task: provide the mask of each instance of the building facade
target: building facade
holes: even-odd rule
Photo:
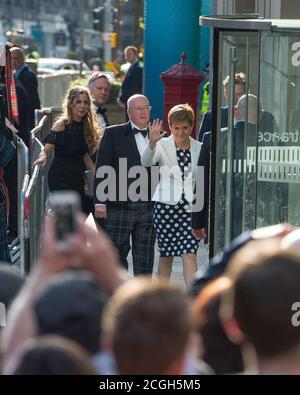
[[[25,49],[38,51],[42,57],[61,57],[80,56],[80,34],[83,34],[83,53],[86,61],[90,58],[97,57],[110,61],[113,56],[118,54],[118,48],[122,49],[124,45],[135,43],[137,21],[142,16],[143,0],[22,0],[0,0],[0,41],[9,41],[22,45]],[[101,31],[95,30],[93,26],[94,19],[93,10],[103,6],[104,16],[104,23]],[[111,48],[111,33],[119,30],[121,35],[117,49]],[[83,20],[83,33],[81,33],[80,14]]]

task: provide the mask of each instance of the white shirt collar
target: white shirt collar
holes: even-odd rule
[[[130,120],[131,125],[132,129],[137,128],[135,129],[143,130],[147,130],[147,126],[143,128],[140,128],[136,125]]]

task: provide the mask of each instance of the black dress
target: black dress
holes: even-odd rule
[[[88,148],[84,138],[83,129],[83,123],[74,121],[66,126],[63,132],[55,132],[51,131],[45,138],[45,144],[49,143],[55,145],[53,162],[50,167],[48,175],[48,183],[50,191],[65,190],[72,190],[78,192],[81,198],[82,211],[89,215],[92,209],[92,201],[85,193],[84,187],[85,183],[84,176],[84,172],[86,169],[83,160],[83,156],[88,152]]]

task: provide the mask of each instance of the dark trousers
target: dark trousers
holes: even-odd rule
[[[152,202],[128,202],[130,203],[107,205],[107,219],[99,221],[100,226],[104,229],[112,240],[119,253],[121,262],[126,269],[128,269],[127,255],[132,248],[133,269],[134,275],[148,274],[152,274],[153,270],[154,258],[155,233],[153,225],[153,206]],[[132,240],[132,246],[130,246],[130,236]]]

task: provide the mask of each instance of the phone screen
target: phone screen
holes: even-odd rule
[[[58,192],[53,192],[49,198],[49,204],[54,217],[55,223],[55,236],[57,240],[60,251],[68,251],[68,246],[66,240],[65,240],[67,236],[71,234],[76,233],[76,217],[80,211],[80,196],[76,192],[70,191],[56,191]]]
[[[65,203],[67,204],[56,207],[55,216],[56,232],[56,236],[58,240],[62,240],[63,239],[69,234],[75,233],[76,230],[75,221],[73,209],[72,205]]]

